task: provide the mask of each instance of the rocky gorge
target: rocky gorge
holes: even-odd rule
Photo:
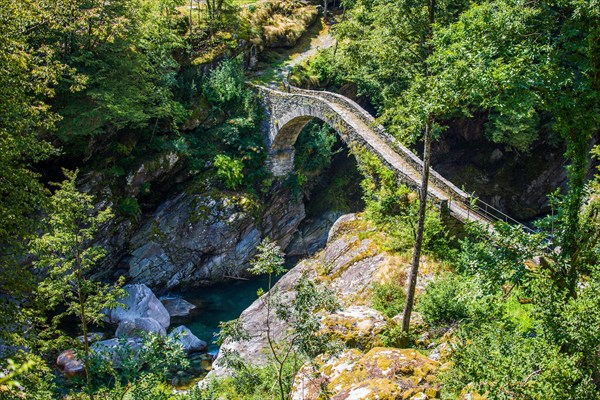
[[[333,291],[339,306],[335,312],[321,312],[319,333],[332,341],[339,341],[346,350],[336,354],[321,355],[301,368],[293,383],[291,399],[318,399],[325,392],[333,399],[359,398],[363,399],[388,398],[419,399],[436,398],[440,392],[436,372],[443,369],[451,347],[443,340],[436,343],[428,343],[427,327],[417,312],[411,318],[412,331],[421,336],[418,340],[428,348],[429,357],[416,350],[385,347],[382,336],[401,323],[401,315],[389,318],[373,308],[371,301],[374,284],[405,279],[409,265],[406,259],[387,252],[381,246],[381,234],[360,214],[347,214],[338,219],[329,232],[326,247],[314,256],[300,262],[280,279],[273,288],[285,306],[290,307],[296,295],[294,287],[301,275]],[[206,379],[231,374],[224,359],[233,352],[257,366],[272,362],[267,339],[267,328],[272,341],[276,342],[285,338],[290,328],[286,322],[268,314],[265,298],[259,298],[240,315],[240,328],[249,334],[244,340],[226,340]],[[430,260],[425,262],[418,287],[420,291],[439,266]]]

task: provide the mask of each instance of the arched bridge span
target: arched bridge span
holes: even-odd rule
[[[377,125],[373,117],[355,102],[341,95],[324,91],[303,90],[286,85],[286,92],[262,86],[255,86],[266,111],[267,117],[263,124],[267,136],[268,164],[274,176],[285,176],[293,171],[294,163],[294,144],[303,127],[313,118],[318,118],[331,126],[346,144],[354,143],[362,145],[375,154],[383,163],[396,172],[400,179],[409,186],[419,189],[421,181],[421,174],[423,163],[414,153],[385,131],[381,125]],[[514,223],[519,223],[495,208],[467,194],[431,168],[428,193],[430,197],[447,206],[452,215],[463,222],[476,221],[486,224],[499,220]]]

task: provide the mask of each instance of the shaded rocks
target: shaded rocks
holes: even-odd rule
[[[181,344],[186,352],[190,353],[199,352],[205,352],[208,350],[208,346],[206,342],[198,338],[185,326],[181,325],[174,329],[169,333],[169,337],[175,340]]]
[[[300,370],[294,380],[291,397],[294,400],[317,400],[326,392],[331,400],[356,399],[429,399],[438,397],[440,386],[434,374],[439,365],[413,349],[403,349],[376,347],[365,354],[355,349],[347,350],[337,356],[330,356],[324,355],[317,357],[314,363],[306,363]]]
[[[137,319],[150,318],[159,323],[162,328],[166,329],[170,324],[170,317],[169,313],[162,303],[146,285],[141,284],[125,285],[123,289],[128,293],[128,296],[118,301],[124,305],[109,310],[107,316],[111,323],[120,323],[123,321],[134,321]],[[148,321],[142,321],[140,326],[150,326]]]
[[[224,194],[217,192],[202,195],[183,192],[166,201],[154,211],[133,236],[129,242],[130,253],[121,262],[133,283],[142,283],[154,288],[169,290],[200,285],[225,279],[226,276],[244,276],[249,260],[253,257],[262,237],[269,236],[283,248],[289,244],[297,227],[305,216],[303,204],[295,199],[287,189],[275,190],[263,210],[254,198],[240,194]]]
[[[184,317],[189,315],[191,311],[197,307],[184,299],[175,297],[161,297],[160,300],[165,308],[166,308],[171,317]]]
[[[311,256],[326,245],[329,232],[336,220],[340,217],[341,213],[336,211],[330,211],[317,218],[304,220],[299,229],[294,236],[292,241],[285,251],[286,255],[291,256]]]
[[[118,338],[140,336],[141,333],[150,333],[157,334],[161,336],[166,336],[166,329],[159,322],[152,318],[136,318],[132,320],[123,320],[119,323],[115,335]]]
[[[114,338],[94,343],[91,347],[91,350],[105,360],[110,361],[115,368],[120,368],[124,361],[128,361],[135,362],[139,356],[139,352],[143,350],[142,347],[143,344],[141,338],[134,338],[120,339]]]
[[[59,370],[63,376],[68,377],[72,377],[84,372],[84,364],[76,358],[75,351],[70,349],[64,351],[60,353],[56,360],[56,365]]]

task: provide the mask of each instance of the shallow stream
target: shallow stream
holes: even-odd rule
[[[180,293],[180,296],[197,307],[191,311],[190,316],[182,317],[173,317],[171,322],[173,327],[185,325],[199,338],[207,342],[209,346],[209,353],[216,354],[219,348],[214,342],[219,331],[219,322],[232,320],[239,317],[241,313],[257,299],[257,292],[258,288],[268,289],[268,276],[251,277],[247,280],[232,280],[205,287],[198,288]],[[291,258],[286,261],[286,270],[291,268],[300,260],[296,258]],[[279,277],[276,277],[273,282],[274,284]]]

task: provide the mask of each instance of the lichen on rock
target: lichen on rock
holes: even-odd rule
[[[367,350],[371,348],[382,344],[379,336],[386,327],[387,324],[383,315],[379,312],[371,308],[363,306],[351,306],[344,310],[331,314],[325,315],[321,320],[321,329],[320,333],[330,338],[330,340],[338,340],[349,347]]]
[[[348,350],[336,356],[319,356],[315,363],[306,363],[295,377],[291,398],[295,400],[316,400],[326,392],[332,400],[363,399],[402,399],[419,398],[428,399],[438,397],[440,385],[434,375],[440,364],[429,359],[414,349],[403,349],[376,347],[365,354],[355,349]]]

